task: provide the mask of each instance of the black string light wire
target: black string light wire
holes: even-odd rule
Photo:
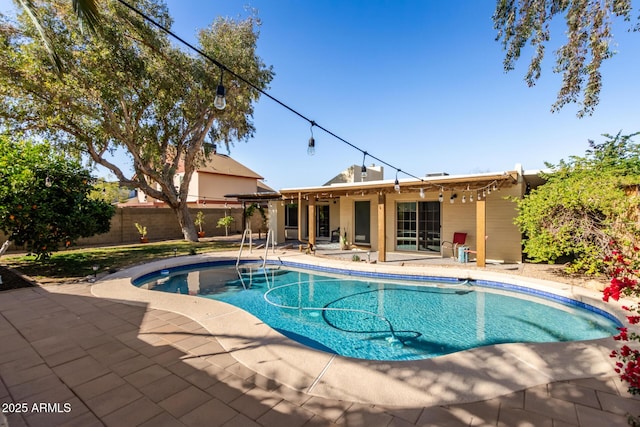
[[[401,172],[424,183],[424,179],[409,173],[373,155],[353,144],[307,117],[293,108],[258,87],[217,60],[191,44],[135,7],[123,0],[116,0],[121,4],[129,9],[164,32],[171,36],[180,42],[220,68],[221,72],[227,72],[260,93],[278,104],[309,123],[311,127],[315,126],[331,136],[367,156],[368,156],[392,169],[396,169],[396,182],[397,180],[397,174]]]

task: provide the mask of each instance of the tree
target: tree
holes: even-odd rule
[[[207,159],[209,143],[224,143],[227,147],[235,141],[247,140],[255,133],[252,121],[253,105],[274,74],[256,54],[258,20],[254,16],[241,21],[220,18],[199,33],[200,49],[254,85],[247,85],[228,72],[222,75],[226,92],[227,108],[221,111],[213,105],[222,70],[205,58],[187,53],[173,46],[166,33],[116,2],[106,2],[100,12],[101,21],[96,36],[75,31],[78,22],[67,1],[53,0],[37,4],[40,16],[65,67],[65,72],[59,76],[54,70],[30,20],[22,14],[17,21],[0,26],[0,126],[27,131],[60,143],[72,152],[85,153],[92,161],[109,169],[124,186],[140,189],[149,196],[165,202],[174,212],[187,240],[197,241],[196,229],[187,207],[189,183],[196,168]],[[165,5],[158,0],[137,0],[132,3],[166,28],[170,28],[171,20]],[[108,158],[108,154],[122,147],[130,154],[134,175],[128,176]]]
[[[0,229],[13,241],[18,245],[26,245],[27,250],[37,255],[38,259],[46,258],[62,244],[67,247],[80,237],[88,237],[109,231],[111,218],[115,212],[115,208],[109,203],[89,197],[93,180],[88,170],[84,169],[77,160],[71,159],[56,151],[50,144],[24,141],[13,141],[5,135],[0,135]]]
[[[599,95],[602,85],[602,77],[599,69],[604,61],[612,57],[614,53],[611,49],[612,36],[612,17],[619,17],[625,20],[630,20],[632,11],[631,0],[579,1],[553,0],[498,0],[493,18],[495,30],[498,30],[497,40],[501,40],[506,53],[504,61],[504,70],[509,71],[514,69],[515,62],[520,58],[522,50],[528,42],[535,51],[532,57],[525,80],[529,86],[534,86],[541,74],[541,66],[546,46],[550,39],[550,25],[553,18],[559,15],[565,15],[567,41],[556,52],[556,63],[554,71],[563,75],[563,81],[556,100],[552,107],[552,111],[557,111],[569,103],[580,103],[582,108],[578,112],[579,117],[592,114],[599,101]]]
[[[517,202],[518,208],[517,224],[525,236],[523,251],[536,262],[554,262],[565,255],[572,259],[572,269],[594,274],[604,272],[603,258],[608,255],[610,241],[632,241],[639,231],[637,225],[639,197],[636,190],[640,180],[640,147],[631,140],[634,135],[617,136],[604,135],[608,140],[600,144],[589,141],[590,148],[583,157],[573,157],[556,165],[546,165],[553,170],[544,176],[548,181]]]
[[[46,50],[52,65],[58,73],[62,73],[63,69],[63,64],[58,54],[54,48],[52,42],[38,16],[38,9],[32,0],[15,0],[25,12],[38,32],[43,45]],[[90,31],[95,33],[100,17],[96,0],[72,0],[73,9],[79,21],[81,31],[86,28]]]

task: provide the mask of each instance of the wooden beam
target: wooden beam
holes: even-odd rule
[[[377,214],[378,232],[378,262],[386,262],[386,195],[383,193],[378,196]]]
[[[476,201],[476,250],[477,254],[476,261],[478,267],[486,267],[486,201],[483,199]]]

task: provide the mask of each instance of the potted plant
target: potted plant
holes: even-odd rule
[[[147,234],[147,230],[146,226],[144,226],[138,223],[136,223],[134,224],[140,236],[140,242],[143,243],[148,243],[148,240],[146,236]]]
[[[225,228],[225,236],[228,236],[228,230],[229,226],[233,223],[234,219],[232,216],[225,215],[225,216],[219,219],[217,225],[218,228],[223,227]]]
[[[195,218],[194,223],[195,225],[199,226],[198,237],[201,238],[205,236],[205,232],[203,231],[202,226],[205,222],[204,219],[204,214],[202,211],[198,211]]]

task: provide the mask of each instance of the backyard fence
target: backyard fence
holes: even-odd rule
[[[109,232],[88,238],[83,238],[76,241],[77,246],[105,246],[135,243],[139,242],[139,235],[135,226],[136,222],[147,228],[147,238],[151,241],[171,240],[184,238],[182,231],[172,210],[164,207],[151,208],[147,207],[122,207],[117,209],[111,220],[111,227]],[[218,221],[226,215],[232,216],[234,220],[228,230],[229,235],[241,234],[243,229],[243,208],[195,208],[190,210],[191,215],[194,219],[198,211],[202,211],[204,215],[204,223],[201,228],[205,233],[205,237],[225,236],[225,227],[217,227]],[[250,227],[253,232],[267,232],[261,214],[257,213],[248,219]],[[8,250],[12,251],[21,250],[12,244]],[[7,236],[0,234],[0,242],[6,241]],[[197,225],[195,230],[200,231]]]

